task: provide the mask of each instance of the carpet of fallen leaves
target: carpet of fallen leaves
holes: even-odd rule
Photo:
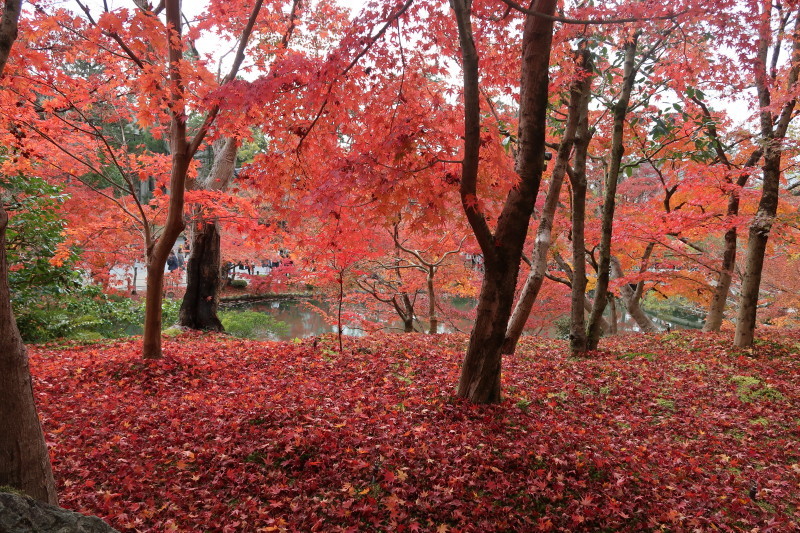
[[[393,335],[348,340],[345,353],[335,353],[333,338],[287,343],[256,342],[191,333],[164,341],[164,360],[143,363],[138,354],[140,339],[101,344],[33,347],[30,355],[36,393],[63,506],[103,517],[120,531],[719,531],[795,531],[800,523],[800,332],[769,333],[751,350],[732,350],[729,336],[684,332],[603,339],[603,350],[585,358],[570,357],[563,342],[525,337],[517,354],[504,360],[502,405],[476,406],[455,399],[454,392],[466,336]]]

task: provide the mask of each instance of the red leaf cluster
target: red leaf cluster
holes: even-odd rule
[[[284,343],[243,341],[220,336],[187,334],[164,342],[165,360],[145,363],[138,358],[139,340],[107,344],[33,347],[31,357],[38,401],[63,506],[102,516],[121,531],[663,531],[793,531],[800,522],[800,332],[785,333],[746,352],[731,352],[727,337],[682,332],[659,336],[616,337],[603,342],[607,350],[585,359],[572,359],[562,342],[526,337],[504,370],[505,401],[497,406],[474,406],[455,400],[453,394],[466,337],[403,335],[349,339],[345,354],[332,351],[333,338]]]

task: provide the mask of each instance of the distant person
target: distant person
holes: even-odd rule
[[[185,258],[181,249],[179,248],[178,252],[176,256],[178,268],[182,270],[184,266],[185,262]]]
[[[170,273],[174,271],[178,268],[178,259],[174,252],[175,251],[170,251],[167,261],[167,266]]]

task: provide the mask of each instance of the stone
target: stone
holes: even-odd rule
[[[0,492],[0,533],[119,533],[99,518],[95,516],[86,516],[55,506],[38,501],[26,496],[7,492]]]

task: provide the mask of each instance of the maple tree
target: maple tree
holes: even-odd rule
[[[8,280],[8,266],[6,252],[6,229],[10,218],[0,202],[0,485],[11,486],[39,500],[54,504],[58,502],[57,494],[47,449],[34,398],[27,350],[22,340],[14,318]],[[22,8],[22,0],[5,0],[0,21],[0,80],[2,80],[10,53],[18,33],[18,22]]]

